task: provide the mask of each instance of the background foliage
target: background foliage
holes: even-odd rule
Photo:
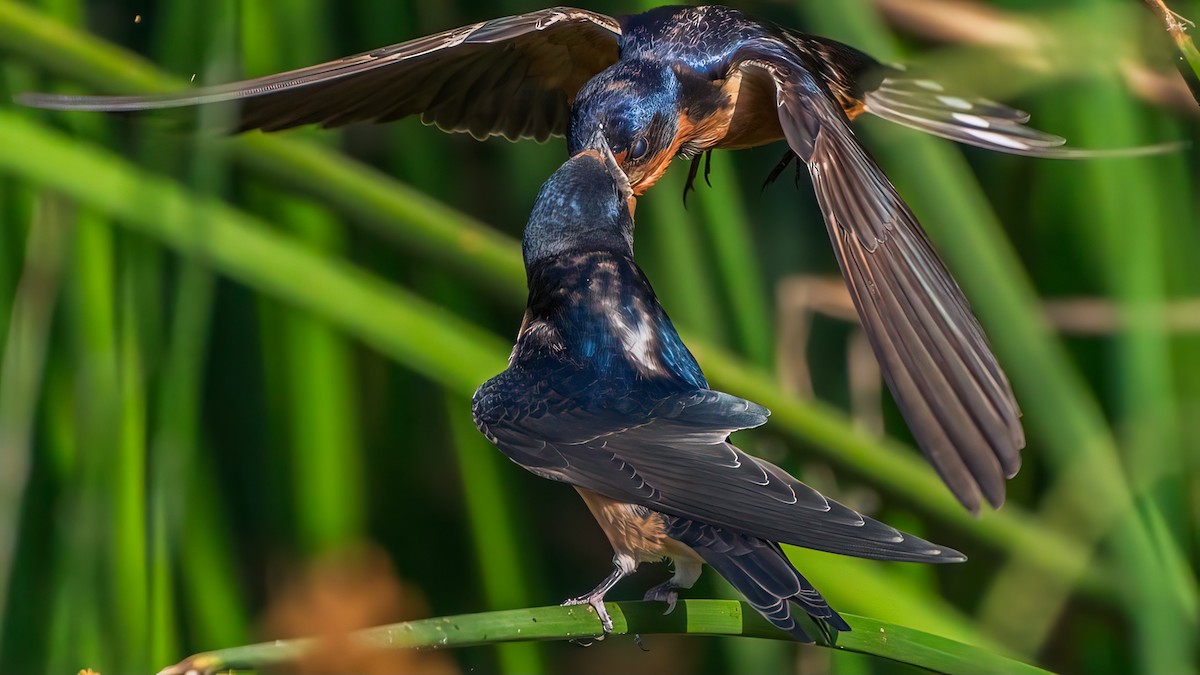
[[[474,431],[467,402],[476,385],[501,369],[520,319],[525,283],[516,245],[535,191],[564,157],[562,142],[513,144],[441,134],[412,120],[386,126],[221,139],[160,123],[19,109],[0,103],[0,672],[151,671],[194,651],[407,618],[549,604],[588,589],[607,571],[610,550],[573,491],[518,471]],[[932,569],[789,551],[835,606],[1071,672],[1196,672],[1198,536],[1200,521],[1200,282],[1195,150],[1154,158],[1060,163],[986,154],[867,120],[860,127],[868,144],[921,218],[975,305],[1024,406],[1030,444],[1004,510],[966,516],[918,456],[870,366],[841,296],[819,280],[837,273],[806,181],[759,188],[783,146],[714,156],[712,183],[680,206],[684,166],[677,166],[638,208],[638,258],[716,387],[770,406],[772,423],[738,441],[857,508],[969,554],[969,564]],[[1037,125],[1087,147],[1115,147],[1195,136],[1195,103],[1154,90],[1148,73],[1171,73],[1172,49],[1153,16],[1133,0],[951,2],[750,2],[742,8],[792,26],[846,40],[886,60],[911,62],[1032,112]],[[152,1],[0,0],[0,101],[24,90],[134,92],[275,72],[536,6],[515,2]],[[517,672],[895,672],[896,664],[773,641],[653,636],[646,654],[625,638],[584,650],[569,644],[529,643],[463,649],[421,668]],[[633,599],[667,572],[650,567],[612,594]],[[332,554],[350,562],[319,573],[295,571]],[[709,573],[691,596],[732,595]],[[604,1],[588,8],[615,13],[641,7]]]

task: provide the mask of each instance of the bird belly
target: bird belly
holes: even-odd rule
[[[700,556],[688,546],[668,536],[662,515],[643,506],[617,501],[581,488],[576,488],[604,532],[617,556],[627,556],[639,562],[655,562],[667,557],[677,560],[702,562]]]

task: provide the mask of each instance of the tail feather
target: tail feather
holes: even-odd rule
[[[710,525],[675,517],[667,517],[668,535],[690,547],[747,599],[750,604],[771,623],[801,642],[814,642],[812,638],[793,617],[793,603],[803,609],[817,624],[828,640],[828,631],[851,631],[850,626],[827,602],[809,581],[793,567],[778,544]]]
[[[1166,143],[1126,148],[1093,150],[1066,147],[1064,138],[1028,127],[1029,113],[986,99],[960,96],[946,91],[942,85],[932,80],[891,76],[883,79],[876,88],[864,94],[865,110],[881,118],[951,140],[1004,153],[1055,159],[1077,159],[1127,157],[1161,154],[1185,148],[1183,143]]]

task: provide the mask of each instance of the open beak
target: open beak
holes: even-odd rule
[[[633,217],[636,205],[636,198],[627,175],[620,167],[606,140],[602,130],[597,130],[587,145],[587,149],[583,150],[580,154],[591,152],[596,153],[604,162],[617,184],[620,195],[624,197],[631,217]]]

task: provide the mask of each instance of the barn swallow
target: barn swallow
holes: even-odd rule
[[[822,631],[847,631],[851,628],[787,559],[779,543],[878,560],[942,563],[965,561],[960,553],[901,532],[828,499],[773,464],[744,453],[729,442],[731,432],[764,425],[770,412],[758,404],[708,388],[703,372],[682,341],[633,256],[632,188],[600,134],[588,149],[566,162],[541,188],[523,236],[523,252],[528,282],[527,310],[507,369],[481,386],[472,400],[474,420],[484,435],[513,461],[538,476],[574,485],[614,548],[613,572],[591,592],[563,604],[591,604],[608,633],[613,627],[603,601],[607,592],[641,563],[669,558],[675,564],[673,577],[645,593],[645,599],[665,601],[670,613],[681,589],[691,588],[707,562],[773,624],[802,641],[812,640],[791,614],[793,602],[816,621]]]
[[[1064,139],[1026,127],[1027,114],[993,101],[954,94],[932,80],[910,77],[843,43],[783,28],[722,6],[665,7],[618,18],[573,8],[554,8],[483,22],[307,68],[236,83],[156,96],[66,96],[34,94],[18,97],[26,105],[69,110],[135,111],[237,101],[237,130],[276,130],[308,124],[334,127],[354,122],[383,122],[419,114],[424,122],[482,139],[496,134],[512,140],[566,135],[570,155],[584,150],[600,130],[637,196],[653,185],[676,157],[693,158],[690,186],[702,155],[714,149],[740,149],[786,139],[789,148],[773,177],[794,158],[808,169],[841,270],[888,385],[917,442],[956,497],[976,513],[983,498],[998,508],[1004,500],[1005,480],[1016,474],[1025,440],[1016,399],[968,303],[901,196],[856,139],[848,123],[864,112],[955,141],[1004,152],[1039,157],[1074,158],[1097,154],[1064,147]]]

